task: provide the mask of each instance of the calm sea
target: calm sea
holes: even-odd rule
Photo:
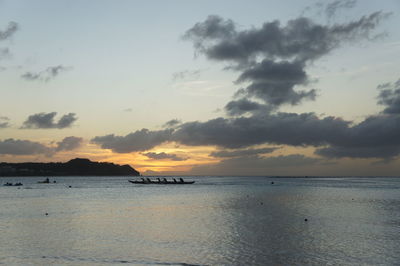
[[[56,177],[57,184],[36,184],[41,178],[16,178],[1,178],[0,182],[23,182],[23,187],[0,187],[0,264],[9,265],[104,265],[121,264],[144,265],[400,265],[400,178],[277,178],[255,177],[188,177],[184,179],[197,181],[192,185],[137,185],[128,183],[125,177]]]

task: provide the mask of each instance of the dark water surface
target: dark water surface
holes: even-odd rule
[[[101,265],[122,264],[145,265],[400,265],[400,178],[307,178],[223,177],[194,177],[185,179],[197,181],[192,185],[136,185],[128,183],[125,177],[56,177],[57,184],[36,184],[41,178],[15,178],[1,178],[1,183],[22,181],[23,187],[0,187],[0,264],[9,265]]]

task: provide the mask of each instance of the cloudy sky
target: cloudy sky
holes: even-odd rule
[[[246,175],[398,175],[400,171],[400,16],[400,2],[396,0],[370,0],[294,1],[288,0],[250,1],[139,1],[1,0],[0,5],[0,161],[11,162],[36,161],[65,161],[77,157],[130,165],[145,174]]]

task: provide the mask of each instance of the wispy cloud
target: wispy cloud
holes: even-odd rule
[[[357,4],[358,0],[328,0],[324,1],[319,1],[311,5],[304,8],[301,14],[301,16],[308,14],[312,15],[313,13],[319,16],[321,16],[325,17],[328,22],[330,22],[336,18],[338,14],[344,12],[342,11],[348,10],[354,8]]]
[[[0,116],[0,129],[9,127],[10,126],[9,121],[10,119],[9,118],[4,116]]]
[[[183,157],[181,157],[175,154],[168,154],[164,152],[158,153],[153,152],[149,152],[147,153],[143,153],[141,154],[151,159],[160,160],[165,160],[180,161],[184,161],[188,159],[189,158]]]
[[[379,85],[378,88],[380,91],[378,98],[378,103],[384,106],[385,106],[385,108],[383,112],[389,114],[400,114],[400,79],[393,83],[387,83]]]
[[[6,40],[12,37],[19,28],[19,26],[17,22],[12,21],[10,22],[9,22],[5,30],[1,30],[0,33],[0,41]]]
[[[336,1],[328,2],[327,2],[324,8],[324,11],[326,15],[329,20],[333,18],[340,10],[346,9],[350,9],[355,7],[357,3],[357,0],[334,0]]]
[[[168,121],[161,127],[168,128],[173,128],[179,125],[180,123],[181,125],[181,120],[177,119],[173,119]]]
[[[203,71],[199,69],[197,70],[187,70],[176,72],[172,74],[172,78],[174,81],[188,79],[195,79],[199,78],[200,74]]]
[[[227,158],[236,157],[242,157],[258,155],[271,153],[280,148],[278,147],[269,147],[269,148],[249,149],[228,150],[221,150],[210,153],[210,156],[215,157]]]
[[[19,27],[19,26],[16,22],[10,21],[4,30],[0,30],[0,41],[4,41],[9,39],[18,31]],[[12,56],[9,48],[7,47],[4,47],[0,48],[0,60],[7,59],[11,57]]]
[[[55,78],[61,73],[66,71],[72,69],[71,67],[67,67],[62,65],[56,65],[58,66],[53,66],[49,67],[42,71],[36,72],[27,72],[21,75],[21,79],[22,78],[29,81],[40,81],[47,82]]]

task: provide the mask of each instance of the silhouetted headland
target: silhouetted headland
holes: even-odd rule
[[[130,176],[138,176],[141,174],[129,165],[118,165],[113,163],[101,162],[93,162],[88,159],[76,158],[64,163],[59,162],[55,163],[0,163],[0,176],[119,176],[123,175]]]

